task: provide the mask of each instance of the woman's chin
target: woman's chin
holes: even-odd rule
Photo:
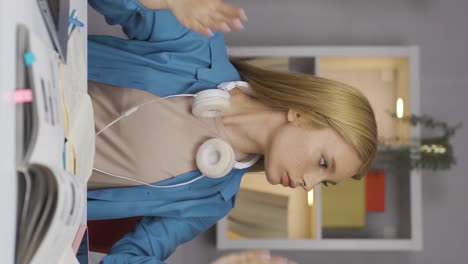
[[[272,178],[269,174],[265,172],[266,178],[269,183],[273,185],[276,185],[281,183],[280,180],[276,180],[273,178],[272,180]]]

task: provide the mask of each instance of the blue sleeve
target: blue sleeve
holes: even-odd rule
[[[162,264],[175,250],[179,245],[192,239],[196,236],[205,231],[218,221],[218,217],[203,217],[181,218],[155,217],[145,216],[136,225],[135,231],[127,234],[112,247],[108,255],[103,259],[101,263],[106,264],[122,264],[126,263],[139,264]]]
[[[107,23],[112,25],[119,24],[122,26],[124,32],[128,37],[130,39],[146,41],[156,41],[171,40],[179,38],[188,33],[197,34],[179,23],[170,10],[152,10],[145,7],[137,0],[88,0],[89,4],[104,16]]]
[[[179,23],[170,10],[151,10],[143,6],[136,0],[89,0],[90,4],[105,16],[108,23],[113,24],[120,24],[130,39],[129,40],[108,36],[88,36],[88,79],[94,81],[113,85],[138,89],[147,91],[161,97],[169,95],[184,93],[194,93],[209,88],[213,88],[221,82],[240,80],[240,76],[234,66],[230,63],[223,34],[215,31],[213,37],[209,38],[187,28]]]

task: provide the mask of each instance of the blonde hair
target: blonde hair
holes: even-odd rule
[[[297,73],[291,73],[267,70],[252,65],[238,59],[230,58],[231,62],[238,71],[242,79],[250,84],[258,101],[273,109],[286,112],[291,108],[304,116],[308,127],[317,129],[331,128],[347,142],[356,152],[362,163],[358,173],[352,177],[358,179],[362,178],[371,167],[377,151],[377,127],[374,112],[369,102],[361,92],[352,86],[336,81],[315,76]]]

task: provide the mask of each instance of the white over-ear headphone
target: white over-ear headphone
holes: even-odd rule
[[[228,143],[221,139],[217,138],[206,140],[199,148],[196,155],[196,165],[203,175],[188,182],[169,186],[157,186],[126,177],[114,174],[95,168],[94,170],[101,172],[110,176],[122,178],[138,182],[152,187],[163,188],[175,187],[191,183],[205,176],[213,178],[219,178],[225,176],[233,169],[242,169],[250,167],[256,163],[261,158],[260,154],[252,154],[248,156],[246,161],[238,163],[235,159],[235,154],[233,149]],[[127,111],[121,116],[107,125],[96,134],[96,137],[105,130],[121,119],[134,113],[143,105],[167,98],[182,96],[193,96],[192,109],[192,113],[198,117],[214,117],[221,116],[229,110],[230,106],[230,95],[228,91],[237,87],[250,96],[254,97],[252,90],[248,83],[240,81],[224,82],[218,85],[218,89],[209,89],[201,91],[196,94],[184,94],[168,96],[158,99],[149,101],[134,107]]]
[[[192,112],[195,116],[202,117],[214,117],[222,115],[229,110],[230,106],[230,95],[228,91],[232,90],[234,88],[238,87],[244,92],[253,97],[254,97],[252,90],[250,86],[247,82],[239,81],[235,81],[233,82],[224,82],[216,86],[220,89],[208,89],[197,93],[193,101],[192,106]]]

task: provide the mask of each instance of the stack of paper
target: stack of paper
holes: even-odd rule
[[[39,164],[31,164],[23,171],[19,172],[20,188],[19,192],[22,198],[20,198],[21,208],[18,227],[16,263],[57,263],[66,249],[70,248],[80,225],[80,221],[84,211],[85,199],[86,199],[82,184],[77,177],[60,168],[52,168]]]
[[[66,146],[66,166],[67,170],[78,176],[85,184],[91,175],[94,162],[95,150],[95,135],[93,110],[91,100],[87,92],[87,70],[85,62],[86,58],[81,46],[82,40],[82,35],[75,30],[69,37],[68,46],[68,53],[67,64],[61,65],[59,85],[62,94],[62,98],[64,117],[64,127],[67,140]]]

